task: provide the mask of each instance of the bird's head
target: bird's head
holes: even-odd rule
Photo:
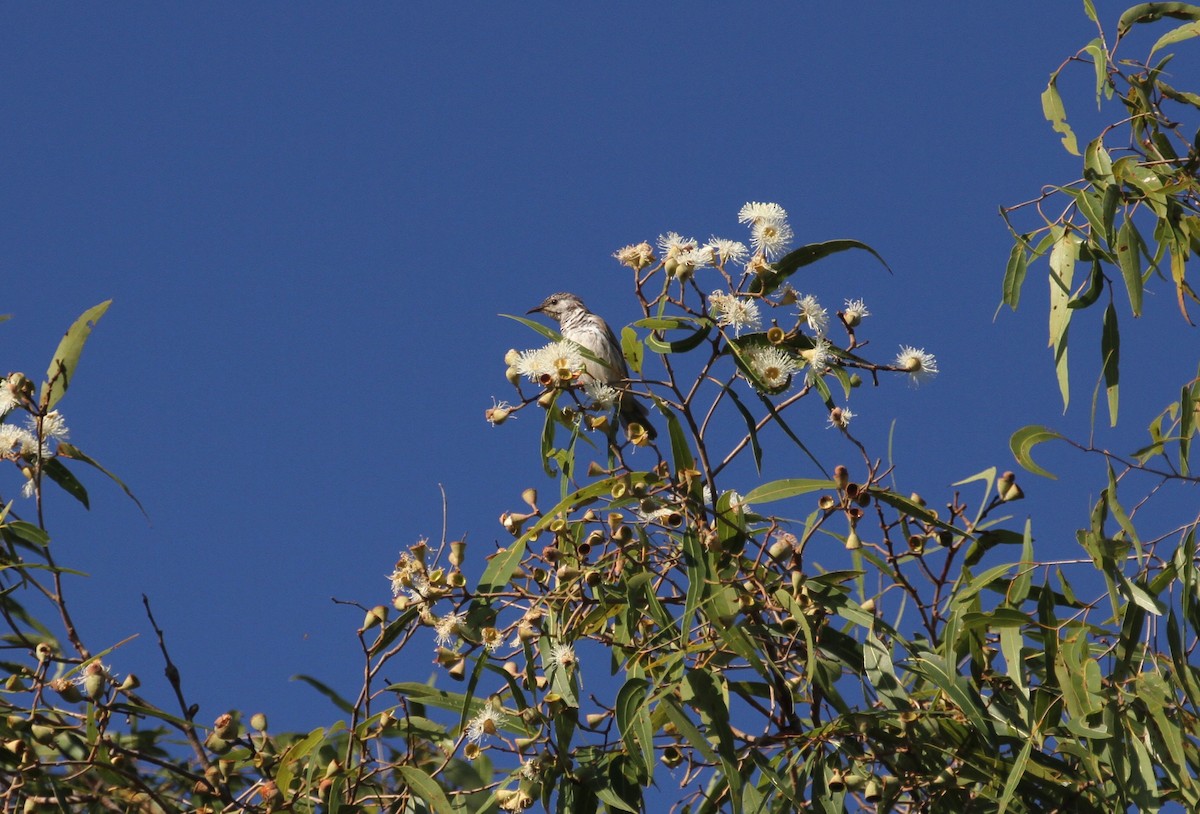
[[[565,292],[560,292],[548,296],[541,304],[526,313],[540,312],[557,321],[561,322],[564,316],[578,310],[587,310],[585,305],[576,295]]]

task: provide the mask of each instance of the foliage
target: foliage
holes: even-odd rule
[[[0,385],[0,453],[20,470],[34,509],[28,520],[11,500],[1,514],[0,606],[8,651],[0,724],[0,799],[5,810],[493,812],[535,807],[565,812],[656,810],[666,798],[680,811],[1153,811],[1172,801],[1197,810],[1200,590],[1194,521],[1163,535],[1139,534],[1136,524],[1169,487],[1192,485],[1189,457],[1200,397],[1200,378],[1183,384],[1180,399],[1153,421],[1149,446],[1122,458],[1046,427],[1025,427],[1011,438],[1016,460],[1040,475],[1030,450],[1048,440],[1072,443],[1102,461],[1105,488],[1078,532],[1079,558],[1041,562],[1034,549],[1033,521],[1003,515],[1023,494],[1014,474],[992,468],[958,481],[936,508],[894,484],[891,469],[855,437],[849,403],[857,387],[938,372],[933,356],[912,347],[880,359],[864,339],[866,307],[852,299],[834,316],[790,285],[796,271],[842,251],[882,259],[867,245],[844,238],[790,249],[786,213],[773,204],[746,204],[751,249],[733,241],[698,242],[673,234],[619,251],[644,314],[620,338],[634,377],[625,396],[655,404],[656,439],[636,422],[620,429],[612,407],[622,396],[583,380],[585,354],[542,325],[517,317],[552,344],[506,357],[517,404],[498,403],[487,412],[493,424],[542,411],[539,460],[553,487],[522,492],[523,506],[499,518],[511,540],[473,574],[465,540],[419,541],[402,554],[392,575],[394,603],[362,608],[363,683],[354,699],[307,677],[343,714],[334,724],[304,733],[270,733],[265,716],[227,713],[208,725],[199,722],[148,605],[178,709],[164,710],[140,695],[136,677],[120,678],[78,637],[40,502],[51,482],[87,505],[88,494],[72,468],[82,463],[113,476],[70,442],[58,409],[105,303],[84,313],[58,346],[41,389],[19,373]],[[1101,342],[1112,420],[1116,421],[1118,344],[1112,279],[1119,275],[1135,315],[1151,274],[1168,279],[1186,318],[1185,265],[1200,233],[1196,210],[1197,148],[1162,109],[1167,102],[1200,107],[1200,97],[1164,84],[1162,66],[1115,61],[1115,49],[1134,27],[1171,17],[1190,21],[1160,36],[1150,54],[1200,33],[1200,6],[1151,2],[1125,12],[1110,48],[1103,33],[1072,59],[1096,65],[1097,98],[1119,98],[1129,114],[1088,144],[1081,181],[1050,188],[1034,203],[1045,224],[1015,237],[1003,298],[1014,309],[1031,259],[1049,253],[1052,343],[1066,400],[1066,345],[1070,317],[1109,294]],[[852,460],[828,468],[788,419],[805,400],[818,400]],[[433,652],[440,668],[435,681],[386,684],[382,674]],[[1042,100],[1047,116],[1070,150],[1076,143],[1057,89],[1057,70]],[[747,484],[767,459],[800,462],[794,478]],[[1132,503],[1118,492],[1149,477],[1149,496]],[[1123,127],[1131,139],[1118,158],[1104,143]],[[54,608],[54,625],[39,621],[34,601]],[[1091,267],[1086,283],[1073,289],[1079,262]],[[1057,217],[1044,211],[1062,195],[1068,203]]]

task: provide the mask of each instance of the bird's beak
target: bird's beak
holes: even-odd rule
[[[531,314],[543,311],[544,305],[540,305],[533,308],[526,312],[527,314]]]

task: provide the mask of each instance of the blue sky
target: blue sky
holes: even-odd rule
[[[1022,310],[992,322],[1010,242],[996,207],[1034,197],[1043,183],[1072,181],[1080,172],[1042,118],[1039,97],[1050,71],[1095,34],[1078,1],[1001,3],[807,4],[236,4],[11,5],[1,9],[0,264],[6,286],[2,367],[40,376],[61,333],[84,309],[111,297],[115,303],[93,334],[74,387],[61,405],[78,446],[125,478],[148,509],[149,524],[117,490],[84,471],[94,508],[87,514],[56,493],[49,498],[49,526],[60,561],[93,575],[67,585],[86,639],[96,648],[141,633],[111,660],[119,672],[139,671],[151,697],[168,698],[139,595],[148,594],[204,722],[229,708],[266,711],[276,724],[303,728],[333,721],[333,711],[289,675],[311,672],[352,695],[361,668],[354,633],[362,614],[329,601],[387,602],[387,575],[401,547],[442,533],[442,485],[451,538],[466,534],[478,559],[505,540],[496,516],[517,506],[523,486],[553,487],[540,476],[533,414],[496,429],[482,421],[492,397],[510,398],[501,360],[508,347],[534,347],[539,338],[498,313],[523,313],[553,290],[572,290],[617,326],[638,317],[627,274],[610,257],[616,248],[670,231],[744,239],[735,214],[744,201],[776,201],[788,209],[799,243],[851,236],[875,247],[896,273],[891,277],[863,253],[814,266],[797,285],[836,308],[846,296],[866,298],[875,352],[888,359],[903,342],[936,352],[943,373],[920,390],[893,381],[861,398],[857,430],[883,456],[893,417],[900,481],[944,499],[946,485],[992,465],[1014,469],[1006,440],[1019,425],[1041,422],[1086,433],[1099,312],[1077,330],[1074,405],[1063,419],[1046,342],[1044,268],[1031,271]],[[1163,350],[1196,340],[1175,315],[1171,290],[1156,284],[1140,335],[1122,304],[1125,419],[1116,447],[1136,448],[1153,411],[1175,398],[1192,357]],[[1038,536],[1043,556],[1073,556],[1071,533],[1103,483],[1089,475],[1056,483],[1023,476],[1029,513],[1056,507],[1066,525]],[[1070,116],[1088,116],[1090,75],[1084,67],[1064,87]],[[821,411],[801,405],[831,463],[841,453]],[[770,461],[772,475],[814,475],[791,451]],[[423,680],[434,668],[415,656],[404,680]],[[1078,458],[1047,449],[1050,468],[1078,465]],[[1110,25],[1124,4],[1097,2]],[[16,493],[16,472],[0,494]]]

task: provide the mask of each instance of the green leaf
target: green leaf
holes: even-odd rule
[[[1200,20],[1200,6],[1179,2],[1150,2],[1139,4],[1131,7],[1122,14],[1118,22],[1117,33],[1118,38],[1124,37],[1133,25],[1156,22],[1164,17],[1189,20]]]
[[[1028,262],[1028,258],[1023,244],[1019,241],[1013,245],[1003,281],[1003,287],[1002,302],[1015,311],[1018,306],[1021,290],[1026,274]]]
[[[1072,155],[1079,155],[1076,138],[1066,120],[1066,112],[1056,85],[1058,74],[1056,70],[1051,76],[1047,86],[1041,97],[1043,112],[1047,121],[1051,123],[1054,130],[1062,135],[1062,142],[1065,149]]]
[[[965,679],[958,675],[944,658],[927,652],[923,654],[917,654],[912,662],[913,670],[928,679],[953,704],[963,713],[971,724],[976,734],[990,744],[994,742],[995,732],[983,709],[982,702]]]
[[[799,268],[809,265],[832,254],[852,249],[860,249],[870,253],[891,273],[891,269],[879,254],[867,244],[851,239],[838,239],[820,243],[810,244],[797,248],[771,265],[773,272],[760,275],[749,288],[752,293],[765,295],[771,293]]]
[[[998,803],[997,814],[1005,814],[1008,806],[1013,797],[1028,766],[1033,743],[1033,738],[1027,738],[1012,764]]]
[[[617,725],[628,755],[639,768],[643,779],[647,781],[653,776],[656,763],[653,738],[653,729],[648,708],[648,694],[649,682],[641,678],[630,678],[621,688],[617,695],[615,707]]]
[[[1096,79],[1096,93],[1097,107],[1100,107],[1101,100],[1107,87],[1109,99],[1111,97],[1112,87],[1108,80],[1107,72],[1108,64],[1107,55],[1104,49],[1104,45],[1101,39],[1095,38],[1083,50],[1091,55]]]
[[[48,545],[50,541],[50,536],[42,529],[35,525],[25,521],[13,521],[4,525],[3,527],[21,539],[40,547],[44,547]]]
[[[144,516],[149,517],[143,506],[127,485],[119,478],[96,461],[85,454],[76,446],[63,442],[58,445],[56,452],[58,456],[80,461],[97,469],[107,476],[123,490],[126,494],[137,506]]]
[[[755,418],[733,389],[723,385],[723,390],[731,399],[741,415],[747,427],[747,434],[756,466],[756,472],[761,474],[761,470],[763,451],[759,441]]]
[[[711,322],[705,321],[682,338],[669,341],[659,337],[656,330],[646,337],[645,345],[654,353],[663,354],[683,353],[692,350],[707,338],[711,331],[713,326]]]
[[[730,727],[730,716],[726,700],[715,679],[707,668],[697,667],[686,674],[686,685],[693,698],[694,705],[708,724],[709,732],[717,738],[717,752],[729,785],[729,790],[733,811],[741,811],[741,787],[740,774],[735,755],[735,748]]]
[[[643,346],[636,333],[632,328],[625,326],[621,332],[621,343],[623,355],[631,372],[640,375],[642,370],[644,353]]]
[[[1104,288],[1105,279],[1099,259],[1093,259],[1092,264],[1092,271],[1089,277],[1089,285],[1087,290],[1067,303],[1067,308],[1076,310],[1089,307],[1097,301]]]
[[[1140,316],[1142,311],[1143,279],[1140,262],[1140,252],[1141,238],[1130,218],[1126,217],[1117,234],[1116,250],[1118,262],[1126,287],[1132,312],[1135,318]]]
[[[51,479],[66,492],[77,499],[84,507],[90,509],[89,500],[86,490],[70,470],[55,457],[45,460],[42,465],[43,474]]]
[[[1151,49],[1148,56],[1153,54],[1159,49],[1200,35],[1200,22],[1193,21],[1180,26],[1168,32],[1160,37],[1155,43]]]
[[[47,410],[52,409],[65,394],[75,373],[81,353],[94,325],[104,315],[113,300],[107,300],[83,313],[67,331],[55,352],[47,371],[47,379],[42,385],[40,403]]]
[[[1104,187],[1113,180],[1112,165],[1112,160],[1104,146],[1102,137],[1098,137],[1089,143],[1085,151],[1085,178],[1100,189],[1104,188],[1096,182],[1104,182]],[[1091,205],[1083,204],[1080,209],[1095,208]],[[1095,197],[1095,192],[1088,196],[1085,191],[1080,191],[1085,193],[1085,197]]]
[[[1069,304],[1076,260],[1078,255],[1079,237],[1067,229],[1056,240],[1049,260],[1050,310],[1049,321],[1050,345],[1054,351],[1056,372],[1065,411],[1069,402],[1068,366],[1067,362],[1068,334],[1072,313]]]
[[[426,773],[414,765],[408,764],[396,765],[396,769],[410,789],[419,797],[427,803],[431,812],[435,814],[455,814],[456,810],[451,805],[442,788]]]
[[[1031,570],[1034,565],[1032,526],[1032,520],[1027,516],[1023,532],[1021,562],[1017,573],[1012,582],[1007,595],[1007,601],[1014,607],[1019,607],[1029,595],[1031,584]]]
[[[673,463],[676,471],[690,470],[694,468],[694,460],[686,433],[674,412],[663,408],[662,411],[666,418],[668,426],[668,433],[671,443]]]
[[[744,498],[744,503],[759,504],[772,502],[816,491],[836,489],[836,484],[832,480],[814,479],[783,479],[760,485],[749,492]]]
[[[505,314],[502,313],[501,316],[518,322],[533,330],[551,342],[556,342],[562,339],[561,335],[556,331],[533,320],[520,316]]]
[[[1044,426],[1034,425],[1028,425],[1015,432],[1010,439],[1010,448],[1017,462],[1028,471],[1055,480],[1056,476],[1037,465],[1030,456],[1032,448],[1041,443],[1052,440],[1066,440],[1065,436]]]
[[[1119,384],[1119,361],[1120,339],[1115,308],[1110,300],[1104,312],[1101,339],[1102,369],[1106,389],[1107,401],[1111,427],[1116,427],[1118,419]]]

